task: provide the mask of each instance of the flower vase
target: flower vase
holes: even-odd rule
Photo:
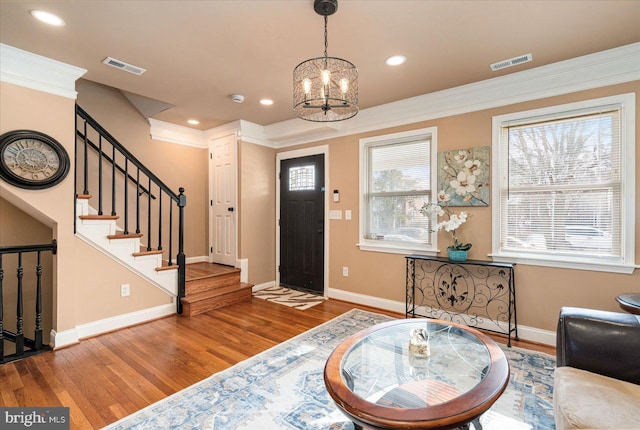
[[[448,256],[450,261],[455,262],[465,262],[467,259],[467,251],[465,250],[448,250]]]

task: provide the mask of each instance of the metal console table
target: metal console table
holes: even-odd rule
[[[406,256],[406,317],[427,317],[460,323],[495,332],[507,334],[509,348],[511,344],[511,337],[518,341],[514,267],[514,263],[499,263],[477,260],[468,260],[464,262],[451,262],[447,258],[418,255]]]

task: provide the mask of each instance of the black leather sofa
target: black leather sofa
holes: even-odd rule
[[[623,313],[569,307],[561,308],[557,329],[557,365],[554,375],[554,410],[557,430],[574,429],[640,429],[640,316]]]

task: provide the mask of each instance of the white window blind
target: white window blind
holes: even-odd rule
[[[623,252],[623,178],[621,106],[613,105],[596,108],[502,123],[500,130],[500,186],[499,190],[500,218],[500,250],[545,255],[567,255],[590,258],[603,257],[621,257]]]
[[[408,138],[365,145],[366,157],[366,181],[364,193],[365,212],[364,237],[371,240],[381,240],[387,242],[405,242],[424,244],[431,244],[430,220],[419,212],[424,203],[429,202],[432,187],[431,182],[432,163],[430,134]]]

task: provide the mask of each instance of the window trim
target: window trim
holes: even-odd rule
[[[436,255],[439,251],[437,247],[437,232],[431,232],[431,245],[425,245],[375,240],[364,238],[364,232],[367,215],[365,209],[367,205],[365,196],[367,191],[368,181],[369,162],[367,154],[367,147],[387,145],[394,143],[394,141],[403,142],[409,139],[427,136],[431,139],[430,148],[431,178],[430,176],[431,190],[430,200],[435,201],[437,194],[437,126],[419,129],[359,139],[359,146],[359,228],[359,240],[356,246],[363,251],[367,251],[400,254],[405,254],[419,253],[425,255]]]
[[[632,274],[635,267],[635,191],[636,176],[635,155],[636,138],[635,129],[635,93],[627,93],[613,96],[531,110],[500,115],[492,117],[492,192],[495,202],[492,207],[492,251],[489,255],[494,261],[562,268]],[[503,124],[528,118],[555,117],[561,114],[587,109],[600,107],[607,105],[617,105],[622,107],[621,154],[623,166],[622,193],[622,220],[621,224],[622,238],[622,254],[621,258],[613,257],[599,258],[579,256],[543,254],[539,252],[513,251],[500,251],[501,206],[500,201],[500,137]]]

